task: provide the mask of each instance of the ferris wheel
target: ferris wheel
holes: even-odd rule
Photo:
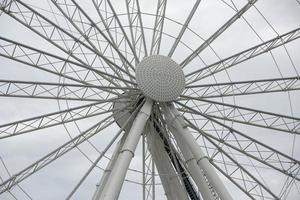
[[[134,199],[152,200],[156,199],[181,200],[283,199],[292,200],[300,199],[300,102],[300,56],[300,2],[296,0],[277,1],[239,0],[190,1],[170,0],[93,0],[89,1],[71,0],[1,0],[0,6],[0,199],[91,199],[95,200]]]

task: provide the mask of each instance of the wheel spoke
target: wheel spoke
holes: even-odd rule
[[[197,131],[197,132],[217,149],[217,152],[213,154],[210,158],[211,164],[241,190],[249,197],[252,199],[256,199],[257,197],[269,199],[280,199],[276,195],[259,180],[248,170],[235,159],[231,156],[218,144],[212,139],[210,138],[208,134],[203,131],[199,129],[191,122],[188,119],[187,122],[193,130]],[[222,162],[217,162],[218,158]]]
[[[114,69],[115,68],[122,71],[128,75],[131,73],[127,70],[124,70],[114,63],[113,63],[107,59],[107,55],[102,54],[98,49],[101,49],[101,47],[97,48],[92,40],[96,41],[102,38],[106,41],[108,46],[112,48],[118,54],[124,66],[130,66],[133,70],[133,67],[129,61],[124,56],[119,50],[117,45],[109,40],[109,39],[93,20],[89,17],[85,11],[73,0],[52,0],[53,3],[67,19],[76,29],[90,46],[92,47],[92,51],[100,57],[117,73]],[[75,10],[71,13],[70,10]],[[123,36],[126,38],[128,36]],[[130,46],[132,45],[126,43]]]
[[[297,39],[300,37],[300,27],[289,32],[276,37],[265,42],[255,46],[236,54],[203,68],[186,75],[186,77],[190,77],[189,78],[187,82],[188,85],[206,77],[210,76],[219,72],[227,69],[233,66],[243,62],[250,59],[267,52],[271,51],[271,50],[281,46]]]
[[[207,119],[209,123],[206,123],[203,128],[210,126],[216,127],[216,126],[223,130],[221,136],[216,137],[209,133],[210,137],[231,148],[269,167],[276,170],[289,177],[294,178],[298,181],[300,181],[300,177],[297,172],[300,167],[300,161],[297,160],[269,146],[254,139],[247,134],[247,135],[220,122],[205,114],[203,114],[194,109],[190,108],[185,105],[181,103],[176,103],[181,106],[189,109]]]
[[[134,78],[131,74],[128,74],[125,70],[121,68],[116,64],[107,58],[101,53],[98,50],[97,52],[92,48],[83,42],[87,39],[84,38],[80,40],[64,29],[60,27],[50,20],[23,2],[19,0],[15,1],[10,1],[3,5],[2,10],[4,12],[34,32],[75,59],[81,63],[90,66],[98,67],[105,64],[106,62],[106,66],[113,70],[113,73],[116,73],[116,70],[119,70],[128,76]],[[69,50],[69,46],[71,46],[73,50]],[[26,16],[31,16],[27,19]],[[77,56],[82,56],[81,59]],[[91,60],[93,62],[86,62]],[[116,74],[121,77],[119,73]],[[82,60],[87,60],[85,62]],[[68,44],[65,43],[68,42]]]
[[[100,51],[101,47],[96,47],[92,40],[99,41],[99,33],[103,39],[107,42],[107,47],[111,47],[115,51],[116,51],[122,62],[126,66],[130,66],[133,70],[133,67],[130,62],[124,56],[119,50],[117,45],[109,40],[109,39],[99,27],[75,1],[76,0],[51,0],[53,3],[80,34],[85,40],[92,48],[91,50],[105,61],[117,75],[119,70],[123,72],[133,78],[127,67],[124,70],[117,65],[115,58],[113,62],[107,59],[107,55],[105,55]],[[75,10],[71,13],[70,10]],[[105,22],[101,17],[101,20]],[[124,37],[126,38],[126,34]],[[110,4],[110,2],[107,3]]]
[[[172,57],[173,53],[175,52],[176,48],[178,45],[189,24],[197,9],[201,1],[202,0],[196,0],[196,1],[193,7],[181,29],[178,35],[175,40],[174,44],[172,46],[170,51],[168,55],[170,57]]]
[[[99,82],[105,83],[106,80],[108,83],[117,86],[121,84],[115,84],[113,79],[135,85],[135,83],[127,80],[99,70],[86,65],[69,60],[59,56],[54,55],[44,51],[10,40],[6,38],[0,37],[0,55],[4,57],[27,65],[68,79],[87,85],[95,84],[99,84]]]
[[[26,119],[21,120],[0,125],[0,139],[10,137],[43,129],[59,125],[66,124],[66,123],[91,117],[107,113],[119,111],[121,109],[111,109],[111,102],[114,102],[120,100],[120,98],[115,98],[113,99],[102,100],[99,102],[71,108],[56,112],[49,113],[44,115],[37,116]],[[120,97],[123,98],[127,98],[124,96]],[[125,108],[130,110],[130,107]]]
[[[113,144],[121,134],[124,130],[125,128],[133,118],[134,117],[141,106],[141,104],[139,107],[135,109],[135,110],[130,116],[124,123],[117,133],[116,134],[109,143],[104,149],[98,157],[93,163],[84,175],[80,180],[78,183],[71,192],[66,199],[70,199],[76,191],[84,181],[90,173],[95,167],[105,154],[108,150]]]
[[[75,152],[88,162],[77,179],[61,176],[71,186],[66,193],[63,188],[44,198],[64,198],[68,200],[89,195],[85,187],[91,190],[90,198],[105,200],[123,198],[153,200],[157,198],[207,200],[259,199],[264,200],[294,199],[300,196],[300,161],[297,154],[297,138],[300,133],[300,115],[295,102],[300,94],[300,75],[296,47],[300,41],[300,22],[295,21],[296,11],[291,2],[280,2],[277,11],[264,9],[272,7],[273,3],[255,0],[217,0],[213,3],[200,0],[180,1],[157,0],[153,1],[129,0],[93,0],[86,2],[79,0],[46,0],[39,2],[20,0],[3,0],[0,4],[0,20],[4,28],[0,33],[0,58],[4,61],[0,75],[0,98],[7,106],[2,109],[4,118],[0,116],[0,150],[4,155],[20,153],[19,158],[24,159],[24,144],[10,150],[6,148],[32,137],[47,143],[47,136],[58,137],[58,143],[44,153],[23,166],[15,167],[11,175],[6,166],[19,160],[16,156],[10,157],[4,162],[0,155],[0,196],[16,199],[31,198],[21,186],[31,187],[30,195],[40,195],[35,190],[35,180],[41,179],[53,164],[54,169],[69,164],[64,161]],[[56,103],[58,107],[45,107],[43,112],[30,112],[30,108],[38,103]],[[26,116],[9,116],[11,109],[23,109],[28,107]],[[277,27],[292,27],[285,32],[279,33]],[[269,56],[274,65],[265,65],[264,61]],[[139,193],[125,194],[128,188],[135,189]],[[68,137],[66,141],[61,140],[65,132]],[[281,18],[277,13],[289,14]],[[277,101],[268,104],[272,97]],[[4,171],[1,175],[1,161]],[[223,18],[218,13],[228,15]]]
[[[163,29],[164,23],[165,14],[167,5],[167,0],[158,0],[157,8],[156,12],[156,16],[154,25],[153,30],[152,40],[150,52],[151,55],[158,54],[159,55],[162,36]]]
[[[107,93],[101,90],[108,90],[115,94],[120,94],[126,90],[131,90],[131,88],[120,87],[100,86],[91,86],[71,84],[64,84],[44,82],[17,81],[11,80],[0,80],[0,96],[5,97],[19,97],[24,98],[55,99],[67,100],[86,101],[95,101],[104,100],[103,95]]]
[[[221,27],[211,36],[202,44],[186,58],[184,59],[186,60],[182,61],[180,65],[183,67],[184,67],[188,64],[199,54],[207,47],[217,38],[228,28],[248,10],[253,5],[258,1],[256,0],[249,0],[248,3],[231,18]]]
[[[260,94],[278,92],[284,92],[296,90],[300,90],[300,77],[296,76],[296,77],[279,78],[273,79],[263,79],[259,80],[241,81],[236,82],[218,83],[214,84],[196,85],[191,85],[186,87],[185,96],[200,96],[203,98],[224,97],[229,96]]]
[[[266,128],[274,130],[282,131],[294,134],[300,134],[300,118],[293,117],[265,111],[250,108],[218,102],[199,98],[187,97],[185,96],[182,102],[188,101],[184,99],[194,100],[188,108],[195,108],[198,112],[203,113],[211,117],[240,123],[248,125]],[[197,115],[199,114],[194,112],[189,109],[182,109],[183,112],[190,112]]]
[[[139,4],[139,0],[126,0],[126,5],[128,18],[133,47],[135,49],[139,49],[139,55],[141,52],[143,48],[144,54],[144,56],[147,57],[148,55],[148,51],[147,49],[145,36],[144,31],[143,23],[141,15],[140,5]],[[139,58],[142,56],[138,55],[138,59]]]
[[[72,139],[68,142],[59,147],[55,150],[45,156],[24,169],[13,175],[12,177],[0,184],[0,194],[1,194],[6,191],[11,189],[11,188],[25,179],[35,173],[55,160],[76,147],[102,130],[114,123],[114,118],[113,120],[112,115],[110,115],[100,122],[94,125],[90,128],[80,134]]]
[[[130,49],[136,62],[139,62],[139,59],[137,55],[136,49],[133,44],[130,40],[126,33],[122,24],[110,0],[100,0],[102,1],[97,0],[93,0],[94,7],[95,7],[97,11],[108,34],[112,42],[116,45],[120,46],[122,42],[123,42],[125,46],[129,46]],[[121,41],[117,41],[117,38],[113,37],[111,30],[117,30],[120,29],[122,33],[122,39],[119,40]],[[134,68],[131,64],[131,62],[127,63],[133,70]],[[127,50],[126,50],[125,54],[128,55]],[[125,57],[122,58],[125,59]]]

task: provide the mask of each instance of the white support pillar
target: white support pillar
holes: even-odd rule
[[[173,120],[172,116],[167,112],[165,112],[166,120],[167,120],[167,124],[171,125],[169,126],[178,146],[181,151],[189,170],[189,172],[191,176],[195,182],[204,200],[213,200],[214,198],[211,191],[208,186],[208,184],[203,174],[203,173],[197,164],[196,160],[193,155],[188,146],[184,141],[183,137],[182,136],[178,131],[178,130],[174,128],[171,124]]]
[[[183,185],[180,182],[180,180],[169,158],[165,149],[164,148],[164,144],[162,140],[156,130],[152,127],[148,127],[148,130],[146,134],[148,147],[154,161],[160,177],[165,193],[166,196],[168,200],[187,200],[189,199]]]
[[[113,167],[109,178],[103,190],[99,199],[102,200],[116,200],[118,197],[122,186],[130,163],[134,155],[135,150],[150,114],[152,109],[153,101],[149,99],[147,99],[138,114],[134,121],[122,148],[116,161]]]
[[[104,171],[100,181],[94,194],[92,200],[97,200],[99,199],[102,192],[108,180],[111,173],[113,167],[116,161],[120,150],[122,146],[127,135],[127,133],[125,133],[122,137],[121,139],[116,146],[112,157],[109,162]]]
[[[203,153],[201,147],[199,146],[189,130],[184,120],[173,104],[167,104],[169,105],[163,107],[164,110],[167,115],[171,116],[171,126],[178,131],[182,137],[182,141],[190,150],[196,160],[196,161],[198,165],[204,172],[207,178],[222,200],[231,200],[233,199],[227,190],[225,186],[219,177],[210,163],[207,156]]]

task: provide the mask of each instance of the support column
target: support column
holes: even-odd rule
[[[150,114],[152,109],[153,101],[149,99],[147,99],[134,121],[122,148],[116,161],[114,165],[110,176],[107,182],[99,199],[102,200],[116,200],[118,197],[122,186],[130,163],[134,155],[135,150]]]
[[[171,124],[172,123],[173,119],[169,112],[165,112],[166,116],[167,124],[171,125],[169,126],[179,148],[180,149],[183,156],[188,167],[189,171],[199,190],[204,200],[213,200],[214,198],[210,189],[209,189],[207,181],[206,181],[203,173],[197,164],[196,160],[193,155],[188,146],[184,141],[183,137],[182,136],[178,130],[174,128]]]
[[[187,200],[189,199],[183,185],[180,182],[179,176],[177,174],[171,162],[165,149],[164,148],[164,144],[162,140],[159,136],[159,133],[157,133],[152,124],[148,129],[147,136],[147,143],[152,156],[153,161],[154,161],[160,177],[165,193],[166,196],[168,200]]]
[[[98,185],[97,184],[97,189],[93,196],[92,200],[98,200],[100,197],[105,185],[106,185],[107,182],[111,173],[113,167],[117,159],[118,155],[119,152],[122,146],[127,135],[127,133],[126,132],[116,146],[112,157],[109,162],[104,171],[100,181]]]
[[[164,112],[165,110],[166,115],[169,115],[171,119],[171,127],[178,131],[178,132],[181,136],[181,140],[184,146],[189,147],[189,148],[198,165],[204,172],[209,182],[213,187],[216,191],[221,199],[224,200],[232,200],[232,198],[225,186],[218,175],[217,174],[210,163],[207,156],[203,153],[201,147],[199,146],[194,138],[190,132],[184,120],[173,104],[169,104],[165,106],[163,106]]]

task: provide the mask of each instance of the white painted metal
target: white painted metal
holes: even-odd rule
[[[168,199],[183,200],[194,199],[189,191],[195,183],[205,200],[213,200],[212,191],[217,192],[223,200],[232,199],[223,183],[214,170],[213,166],[231,181],[230,190],[234,185],[251,199],[288,199],[288,194],[299,182],[300,161],[294,159],[294,152],[290,156],[259,141],[222,122],[222,120],[293,134],[300,134],[300,120],[293,108],[293,103],[289,91],[300,91],[300,81],[297,64],[292,59],[285,45],[300,38],[300,27],[280,35],[255,4],[258,0],[248,0],[246,5],[238,9],[232,0],[230,4],[222,0],[236,13],[206,40],[199,42],[189,35],[197,31],[192,29],[192,18],[197,11],[201,0],[189,1],[195,3],[183,24],[169,18],[167,7],[167,0],[157,0],[157,8],[154,14],[147,13],[140,6],[139,0],[126,0],[126,14],[118,9],[112,0],[91,0],[102,23],[92,14],[91,10],[85,11],[85,5],[75,0],[51,0],[50,11],[30,4],[23,0],[8,0],[0,2],[0,16],[10,17],[47,42],[56,49],[48,49],[52,52],[60,51],[59,55],[0,36],[0,56],[34,69],[59,77],[60,83],[52,83],[46,76],[43,82],[19,80],[0,80],[0,97],[7,97],[52,100],[81,101],[82,105],[49,113],[0,125],[0,140],[6,138],[36,131],[56,126],[64,126],[71,121],[81,133],[25,168],[11,176],[7,169],[9,177],[0,183],[0,195],[5,192],[10,194],[16,200],[14,188],[18,187],[25,193],[19,184],[34,174],[76,147],[92,164],[67,199],[73,195],[125,128],[126,130],[109,163],[92,200],[110,200],[117,199],[141,134],[151,112],[152,100],[159,102],[173,102],[183,107],[179,111],[187,114],[185,119],[189,126],[199,133],[203,139],[213,145],[218,151],[210,162],[188,129],[182,117],[173,105],[167,106],[159,116],[164,115],[175,138],[170,149],[176,149],[172,153],[174,158],[179,147],[186,164],[187,176],[180,174],[178,165],[181,164],[182,156],[178,156],[178,163],[168,157],[170,152],[164,147],[165,141],[160,138],[153,125],[149,123],[147,140],[143,140],[143,153],[147,142],[154,162],[144,162],[143,170],[134,169],[144,175],[142,184],[143,189],[153,187],[151,200],[155,199],[155,169],[148,173],[145,166],[154,168],[155,163]],[[228,29],[239,19],[243,19],[260,39],[262,43],[251,47],[214,63],[204,63],[206,51]],[[263,54],[270,52],[281,78],[271,78],[243,81],[209,83],[209,78],[232,67],[238,68],[239,64]],[[269,93],[288,92],[291,116],[209,100],[218,97]],[[130,126],[136,114],[142,106],[138,100],[149,97],[134,122],[134,127],[124,126],[105,148],[94,162],[80,148],[81,143],[88,142],[96,151],[101,152],[88,140],[114,123],[120,125],[128,119]],[[277,36],[265,42],[243,15],[253,6]],[[251,168],[259,172],[260,167],[275,170],[285,177],[286,181],[279,192],[267,183],[259,173],[253,175]],[[296,76],[284,77],[271,51],[279,47],[284,49],[296,72]],[[227,131],[226,137],[218,137],[205,131],[205,127],[197,128],[197,116],[206,118],[212,125],[216,125]],[[97,123],[83,129],[77,125],[77,121],[103,115]],[[173,59],[179,60],[186,52],[180,47],[185,47],[191,51],[178,66],[170,57],[176,52]],[[248,158],[253,166],[233,157],[232,150]],[[170,28],[171,21],[181,27],[179,34],[171,33],[175,27]],[[191,188],[183,185],[184,181],[191,178],[195,181]],[[173,41],[168,57],[164,56],[168,41]],[[150,16],[155,17],[154,27],[148,27]],[[189,39],[197,45],[196,49],[186,44]],[[146,173],[152,176],[152,182],[145,178]],[[94,101],[97,103],[85,105],[84,101]],[[142,18],[146,19],[147,26],[143,25]],[[128,23],[122,18],[127,14]],[[159,118],[158,123],[164,122],[163,118]],[[148,36],[152,37],[152,41],[147,41]],[[136,108],[133,115],[132,105]],[[218,58],[218,52],[212,49]],[[218,156],[222,156],[221,165]],[[52,3],[55,7],[55,11],[51,8]],[[198,60],[198,55],[205,67]],[[184,66],[186,71],[185,77],[183,71]],[[214,130],[218,135],[218,127]],[[234,169],[234,173],[226,168]],[[64,19],[67,23],[60,23]],[[149,155],[148,161],[152,159]]]
[[[185,77],[181,67],[174,61],[170,58],[166,56],[158,55],[153,55],[145,58],[137,65],[136,70],[136,80],[139,87],[144,94],[146,96],[156,101],[163,102],[167,102],[175,100],[181,94],[185,87]]]
[[[190,149],[189,148],[187,143],[185,143],[184,139],[181,133],[171,125],[173,120],[173,119],[169,112],[165,112],[167,123],[172,132],[178,146],[179,147],[187,165],[190,173],[198,188],[204,200],[213,200],[214,198],[211,191],[208,186],[207,182],[204,177],[203,173],[197,164],[197,162]]]
[[[187,145],[190,149],[199,166],[204,172],[208,179],[210,183],[214,188],[222,200],[231,200],[233,199],[227,190],[223,182],[217,174],[210,163],[207,156],[203,153],[201,147],[199,146],[194,138],[190,132],[187,126],[182,117],[173,104],[168,104],[167,106],[163,106],[165,113],[168,113],[171,117],[172,115],[172,120],[171,125],[181,134],[182,138]]]
[[[168,200],[187,200],[189,199],[183,185],[180,182],[180,180],[164,148],[164,145],[162,140],[156,130],[151,125],[151,129],[149,126],[147,129],[148,130],[146,134],[148,147],[156,166],[159,175],[165,192],[165,194]]]
[[[134,121],[122,148],[118,157],[112,169],[111,175],[107,182],[99,199],[102,200],[114,200],[118,198],[128,168],[131,160],[134,156],[134,152],[143,131],[146,123],[150,115],[152,108],[153,101],[151,99],[147,99]]]
[[[113,154],[113,155],[105,169],[101,177],[101,179],[99,183],[97,184],[97,188],[93,196],[92,200],[96,200],[99,199],[102,192],[107,182],[110,175],[115,162],[116,162],[120,149],[122,146],[127,135],[126,133],[118,143]]]

